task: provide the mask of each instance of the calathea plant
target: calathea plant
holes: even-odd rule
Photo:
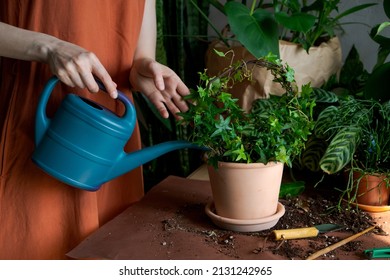
[[[390,62],[385,62],[390,52],[390,38],[386,37],[381,33],[390,25],[387,21],[376,25],[371,29],[370,36],[378,45],[377,62],[370,74],[365,68],[355,47],[352,47],[340,72],[339,78],[330,79],[324,87],[329,91],[322,90],[318,91],[316,111],[320,111],[314,131],[301,158],[303,164],[313,171],[321,170],[328,174],[334,174],[345,170],[345,168],[362,169],[372,173],[390,173],[390,141],[388,136],[390,132],[390,96],[387,89],[388,78],[390,73]],[[390,15],[390,0],[383,0],[383,7],[386,15]],[[323,108],[320,104],[326,104]]]
[[[326,174],[343,174],[346,179],[342,186],[337,188],[341,191],[340,201],[344,199],[349,203],[356,203],[360,197],[360,183],[368,182],[367,177],[378,177],[382,181],[376,188],[382,192],[382,186],[389,189],[390,185],[390,96],[387,89],[388,79],[390,72],[390,62],[385,62],[390,52],[389,38],[383,36],[383,30],[389,26],[390,22],[384,22],[373,27],[369,35],[378,45],[377,62],[372,71],[367,71],[360,59],[357,50],[353,47],[348,55],[338,78],[330,79],[326,85],[326,89],[333,91],[333,99],[323,108],[317,105],[316,109],[321,108],[312,134],[302,155],[300,163],[314,171],[322,170]],[[384,0],[383,5],[386,15],[390,15],[390,0]],[[322,91],[331,96],[331,92]]]
[[[200,73],[200,82],[197,89],[193,89],[187,97],[190,106],[188,111],[180,114],[183,119],[178,123],[193,126],[188,140],[208,149],[206,153],[209,164],[216,166],[218,161],[250,163],[259,162],[265,164],[272,161],[281,162],[291,166],[293,158],[302,151],[314,125],[312,114],[315,102],[311,97],[312,88],[308,85],[304,85],[300,91],[296,88],[294,77],[294,71],[288,65],[284,65],[274,56],[268,56],[261,59],[232,63],[217,76],[208,76],[207,71]],[[243,110],[229,92],[235,86],[246,80],[251,80],[251,76],[253,67],[265,67],[274,75],[274,82],[279,84],[286,92],[280,96],[272,95],[267,99],[258,99],[254,101],[252,109],[248,112]],[[226,56],[227,54],[218,53],[222,56]]]

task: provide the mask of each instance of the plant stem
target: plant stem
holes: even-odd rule
[[[291,83],[286,80],[284,75],[286,71],[284,67],[263,59],[253,59],[255,60],[244,61],[238,66],[234,67],[230,67],[217,76],[211,80],[209,84],[211,85],[214,81],[220,78],[224,77],[228,75],[231,75],[239,71],[247,65],[249,64],[253,64],[256,66],[263,67],[271,71],[275,78],[279,76],[282,80],[280,81],[279,82],[284,89],[288,92],[293,92],[293,89]]]
[[[256,6],[257,0],[253,0],[255,1],[252,1],[251,10],[250,11],[250,15],[252,15],[254,11]]]

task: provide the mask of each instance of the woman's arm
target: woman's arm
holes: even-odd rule
[[[43,62],[47,51],[45,45],[51,45],[54,40],[52,37],[41,33],[26,30],[22,29],[0,22],[0,56],[8,57],[22,60],[37,61]]]
[[[0,22],[0,56],[29,61],[36,61],[48,64],[52,72],[63,82],[72,87],[87,88],[92,92],[97,92],[99,88],[93,76],[98,77],[103,83],[110,94],[113,98],[117,97],[116,85],[112,80],[109,74],[96,56],[92,53],[78,46],[46,34],[23,29]]]
[[[176,118],[178,112],[188,110],[188,107],[182,96],[189,94],[189,90],[183,82],[172,69],[155,61],[156,37],[156,19],[155,0],[146,0],[144,13],[141,31],[134,58],[134,63],[130,73],[130,82],[134,90],[139,91],[148,97],[150,101],[154,104],[164,118],[169,118],[168,109]]]

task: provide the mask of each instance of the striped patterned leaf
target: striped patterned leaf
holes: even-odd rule
[[[359,141],[361,132],[361,128],[354,126],[350,126],[341,129],[335,136],[330,143],[325,153],[320,162],[320,166],[323,171],[329,174],[333,174],[341,170],[351,161],[357,145]]]
[[[326,138],[330,136],[332,132],[333,131],[329,131],[329,129],[335,122],[336,121],[339,109],[335,106],[330,106],[326,108],[319,115],[314,128],[314,132],[316,136],[322,138]]]
[[[364,125],[370,124],[373,117],[373,110],[365,108],[360,108],[360,110],[355,113],[350,120],[351,124],[351,125],[354,124],[361,126],[365,126]]]
[[[387,101],[382,104],[382,108],[381,113],[384,119],[389,120],[390,120],[390,101]]]
[[[311,171],[316,172],[320,170],[319,163],[327,148],[328,144],[324,139],[317,138],[313,134],[312,137],[310,137],[306,143],[306,145],[305,149],[302,153],[301,160],[301,164],[305,167]]]
[[[274,106],[275,102],[273,100],[269,99],[257,99],[253,101],[252,108],[252,112],[256,114],[274,110]]]
[[[316,103],[334,103],[338,101],[339,100],[337,95],[333,92],[329,91],[319,88],[313,88],[312,96],[314,97]]]

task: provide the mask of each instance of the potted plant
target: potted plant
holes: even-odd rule
[[[224,4],[217,0],[209,0],[209,2],[226,16],[231,31],[239,42],[246,47],[251,54],[256,57],[261,57],[266,55],[270,52],[275,54],[279,54],[279,40],[287,41],[301,45],[306,52],[309,52],[311,47],[317,46],[336,36],[337,30],[341,28],[341,19],[351,14],[377,4],[371,3],[357,5],[345,11],[340,13],[338,7],[340,0],[291,1],[287,0],[260,1],[254,0],[247,6],[247,1],[236,1],[232,0],[228,1]],[[230,47],[229,40],[224,37],[213,25],[211,25],[217,34],[220,40],[228,47]]]
[[[216,76],[210,76],[206,70],[200,74],[200,83],[197,90],[192,90],[191,94],[187,97],[190,101],[189,111],[180,114],[182,118],[180,124],[193,126],[188,140],[207,148],[206,155],[214,205],[209,204],[208,207],[215,207],[215,212],[206,208],[216,224],[229,229],[244,231],[262,230],[274,226],[284,211],[284,207],[278,202],[278,198],[283,172],[284,164],[291,165],[293,158],[299,154],[305,146],[305,142],[313,126],[312,111],[315,104],[314,100],[310,98],[311,86],[305,85],[300,90],[296,87],[292,68],[284,65],[274,56],[268,56],[264,58],[233,63]],[[286,93],[280,96],[272,95],[267,99],[259,99],[254,102],[251,110],[245,111],[239,105],[237,99],[232,96],[231,90],[245,81],[251,80],[253,70],[257,67],[265,67],[275,76],[275,83],[279,83]],[[250,175],[257,175],[266,172],[265,177],[258,177],[251,182]],[[230,182],[238,182],[238,186],[229,186]],[[222,186],[215,186],[214,183],[222,183]],[[247,201],[240,201],[241,198],[247,198]],[[271,181],[262,185],[267,179]],[[276,175],[271,175],[274,169]],[[219,53],[222,57],[227,55]],[[243,176],[241,172],[247,172]]]
[[[215,56],[213,48],[225,52],[229,49],[233,49],[237,60],[248,60],[264,56],[271,52],[279,56],[295,70],[296,83],[300,86],[310,82],[313,87],[319,87],[332,75],[338,72],[342,64],[342,53],[340,43],[336,35],[341,26],[340,20],[351,14],[367,8],[376,4],[366,4],[358,5],[339,14],[338,9],[339,0],[295,1],[284,0],[264,1],[253,0],[246,6],[247,1],[227,1],[223,4],[216,0],[209,0],[210,3],[220,11],[226,19],[229,32],[219,32],[209,19],[210,24],[219,38],[211,43],[206,54],[206,66],[212,74],[218,73],[221,69],[226,67],[226,61]],[[264,69],[257,69],[254,74],[257,84],[246,84],[244,93],[240,88],[237,94],[233,93],[239,98],[241,106],[248,109],[254,99],[265,97],[271,92],[275,94],[282,94],[283,90],[272,82],[272,75],[268,75]],[[196,2],[192,1],[193,6],[197,7]]]
[[[390,140],[388,136],[390,135],[390,101],[383,102],[372,99],[356,98],[352,96],[348,96],[340,99],[337,105],[332,105],[324,109],[320,114],[316,122],[313,134],[317,142],[320,141],[329,143],[319,161],[319,166],[321,170],[328,174],[335,174],[339,172],[347,172],[347,186],[340,198],[347,199],[349,203],[359,203],[363,195],[365,196],[368,191],[372,194],[378,191],[384,195],[375,205],[388,205],[388,192],[384,191],[389,187],[390,161]],[[378,189],[375,192],[367,183],[372,180],[365,177],[374,175],[382,179],[374,186]],[[365,192],[358,188],[358,183],[364,183]]]
[[[332,100],[332,104],[322,109],[316,122],[313,134],[308,142],[308,147],[302,154],[301,163],[309,162],[312,170],[320,169],[328,174],[335,174],[341,172],[346,172],[347,176],[346,188],[342,190],[341,199],[346,199],[350,203],[357,203],[368,209],[367,204],[386,207],[369,209],[389,209],[390,141],[390,97],[386,88],[387,81],[390,74],[390,62],[385,62],[390,50],[389,39],[382,35],[383,29],[390,25],[389,21],[373,26],[369,36],[379,44],[377,62],[371,73],[364,69],[356,49],[352,48],[341,71],[339,81],[330,81],[327,85],[340,95]],[[385,0],[383,4],[386,14],[390,16],[390,0]],[[380,195],[375,199],[368,198],[368,195]],[[325,147],[321,150],[315,148],[320,146]]]

